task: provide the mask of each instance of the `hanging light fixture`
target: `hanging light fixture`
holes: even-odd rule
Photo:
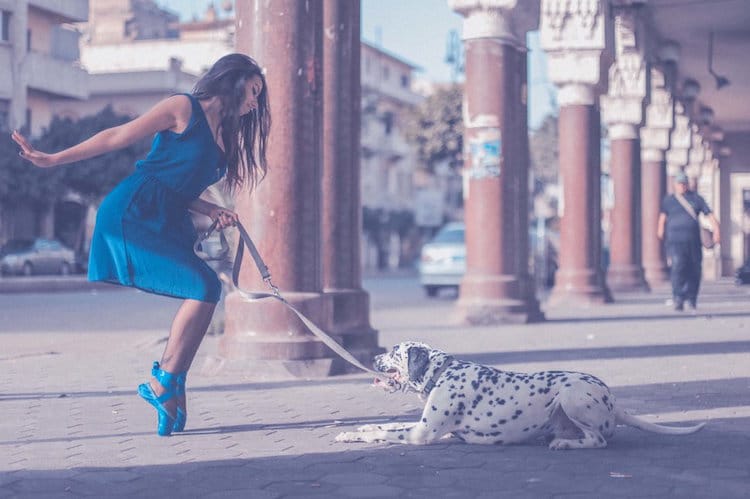
[[[713,67],[713,41],[714,33],[710,31],[709,36],[708,45],[708,70],[711,75],[715,78],[717,90],[721,90],[724,87],[729,85],[730,83],[729,79],[726,77],[718,74],[714,72]]]

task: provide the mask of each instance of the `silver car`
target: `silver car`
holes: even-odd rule
[[[76,266],[75,254],[73,250],[64,246],[59,241],[38,238],[34,240],[11,240],[0,249],[0,272],[4,275],[20,274],[28,276],[36,274],[56,274],[69,275],[75,270]]]
[[[427,295],[431,297],[436,296],[441,288],[452,288],[457,289],[466,270],[465,225],[460,222],[451,222],[442,227],[430,242],[423,246],[419,265],[420,281]]]

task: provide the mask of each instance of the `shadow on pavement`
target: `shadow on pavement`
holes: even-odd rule
[[[458,443],[441,443],[422,447],[398,445],[357,444],[336,444],[331,446],[332,452],[204,461],[144,466],[104,466],[0,473],[0,484],[11,497],[55,492],[61,497],[229,497],[275,498],[282,497],[476,497],[524,497],[545,498],[568,494],[586,497],[746,497],[745,444],[732,435],[707,429],[697,434],[680,437],[647,434],[634,429],[619,429],[606,449],[577,451],[550,451],[542,443],[519,446],[487,446]]]
[[[465,353],[457,356],[461,360],[465,360],[485,364],[504,364],[547,361],[593,360],[676,356],[750,352],[750,341],[727,341],[725,342],[708,342],[677,344],[631,346],[591,348],[540,350],[513,352],[493,352]]]
[[[619,310],[617,316],[595,315],[590,315],[593,313],[607,312],[605,308],[594,311],[590,310],[572,311],[566,311],[566,316],[560,317],[553,317],[558,312],[554,310],[544,312],[547,314],[545,322],[552,323],[573,323],[596,322],[645,321],[668,320],[701,319],[741,317],[750,317],[750,311],[736,312],[703,312],[699,309],[695,314],[689,311],[677,312],[671,312],[663,314],[647,315],[628,315]],[[567,316],[570,314],[575,314],[579,311],[579,315],[571,316]]]

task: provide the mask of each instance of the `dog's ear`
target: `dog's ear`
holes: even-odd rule
[[[410,381],[421,382],[427,369],[428,369],[430,363],[428,350],[422,347],[410,347],[407,352],[408,356],[408,373]]]

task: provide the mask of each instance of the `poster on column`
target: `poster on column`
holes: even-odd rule
[[[476,132],[468,139],[468,147],[470,158],[470,166],[465,175],[470,179],[475,179],[496,178],[500,176],[502,159],[501,153],[502,141],[500,128],[486,128]]]

